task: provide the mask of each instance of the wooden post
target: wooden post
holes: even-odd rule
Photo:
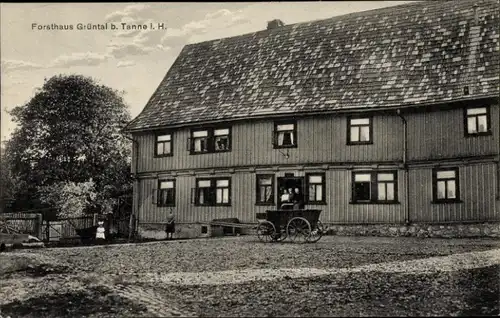
[[[43,240],[42,235],[43,237],[43,217],[41,213],[39,213],[38,212],[36,221],[37,223],[37,231],[36,236],[41,240]]]
[[[46,220],[45,224],[46,226],[45,231],[46,229],[46,241],[49,242],[50,242],[50,224],[49,220]]]

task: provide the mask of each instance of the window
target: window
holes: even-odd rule
[[[212,178],[208,179],[196,179],[196,186],[194,196],[194,203],[197,205],[207,205],[211,206],[218,205],[230,205],[230,180],[227,178]]]
[[[228,128],[224,128],[226,129],[215,129],[214,131],[215,147],[215,151],[228,151],[229,149],[229,142],[230,132]]]
[[[257,205],[274,205],[274,175],[257,175],[257,179],[256,192],[257,195],[256,200]]]
[[[357,144],[369,144],[373,143],[372,136],[372,118],[348,118],[347,132],[348,144],[354,145]]]
[[[396,176],[395,178],[395,173],[377,173],[377,202],[394,202],[395,200],[396,186],[395,182]]]
[[[216,200],[215,202],[217,205],[222,204],[229,204],[229,180],[227,179],[223,179],[219,180],[215,180],[216,188]]]
[[[391,172],[353,172],[352,199],[352,203],[397,203],[397,172]]]
[[[168,206],[175,206],[175,180],[159,180],[158,196],[158,200],[157,205],[161,207]]]
[[[155,156],[159,157],[166,156],[171,156],[172,154],[172,135],[170,134],[164,134],[160,135],[156,135],[156,141]]]
[[[433,194],[434,202],[455,202],[459,201],[459,181],[458,168],[448,168],[446,169],[435,169],[433,172]]]
[[[192,134],[192,143],[193,141],[192,152],[195,153],[199,153],[208,152],[208,133],[207,129],[202,131],[193,131]]]
[[[296,122],[294,121],[292,122],[287,122],[275,123],[274,140],[274,148],[284,148],[297,147],[297,143]]]
[[[210,129],[198,130],[194,130],[191,132],[191,136],[189,144],[189,149],[192,154],[207,153],[231,151],[231,128],[208,128]]]
[[[465,122],[465,128],[466,136],[470,136],[487,135],[491,134],[490,123],[490,118],[489,107],[483,107],[479,108],[470,108],[466,109],[465,114],[466,119]]]
[[[307,189],[308,191],[307,198],[307,202],[313,204],[322,204],[326,203],[325,196],[325,173],[319,173],[315,174],[311,173],[312,174],[306,174]]]

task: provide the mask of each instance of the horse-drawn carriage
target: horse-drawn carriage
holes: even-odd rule
[[[259,222],[257,229],[257,235],[260,240],[264,242],[278,242],[283,241],[288,238],[293,242],[306,243],[313,243],[318,241],[325,234],[326,229],[319,219],[322,210],[306,209],[283,209],[283,205],[281,210],[268,210],[264,213],[257,213],[257,218]]]

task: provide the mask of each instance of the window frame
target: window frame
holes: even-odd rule
[[[174,179],[158,179],[157,190],[157,195],[156,202],[158,207],[175,207],[176,199],[176,180]],[[161,187],[161,183],[164,182],[173,182],[173,189],[172,187],[173,195],[173,202],[171,203],[162,204],[161,201],[161,192],[167,190],[168,192],[168,188],[166,189],[162,189]]]
[[[224,126],[200,127],[190,129],[190,134],[188,140],[189,147],[189,151],[190,155],[195,155],[211,153],[218,153],[231,152],[232,148],[232,127],[224,125]],[[207,151],[196,151],[194,146],[196,137],[193,136],[195,132],[200,132],[205,130],[207,133]],[[216,149],[215,141],[217,136],[214,135],[216,130],[222,130],[227,128],[228,134],[222,136],[227,136],[228,140],[228,145],[227,149],[221,150]]]
[[[373,138],[373,116],[361,116],[357,115],[359,116],[347,116],[347,125],[346,123],[347,129],[347,145],[369,145],[374,143]],[[354,127],[365,127],[368,126],[369,130],[369,141],[351,141],[351,128]],[[352,126],[351,121],[358,119],[368,119],[370,124],[366,125],[353,125]]]
[[[432,203],[436,204],[449,203],[461,203],[460,194],[460,177],[459,172],[460,172],[458,167],[441,167],[437,168],[432,168]],[[438,187],[438,181],[444,180],[448,181],[453,179],[455,182],[455,198],[451,199],[447,198],[442,199],[438,199],[437,195]],[[438,179],[437,174],[444,171],[455,171],[455,178],[451,179],[450,178],[442,179]],[[447,196],[447,192],[445,195]]]
[[[165,132],[159,132],[155,133],[154,155],[155,158],[169,157],[173,156],[173,152],[174,148],[173,146],[174,142],[174,137],[172,132],[168,131],[163,131]],[[159,154],[158,151],[158,144],[161,143],[165,143],[169,141],[158,141],[158,138],[163,136],[167,136],[168,134],[170,137],[170,153],[166,154]]]
[[[256,174],[256,190],[255,205],[260,206],[274,206],[275,204],[275,198],[276,194],[275,191],[275,187],[276,183],[274,174]],[[270,184],[271,190],[271,201],[267,202],[258,201],[261,196],[259,179],[264,179],[266,178],[271,178],[271,186]]]
[[[351,171],[351,195],[350,204],[400,204],[399,200],[398,187],[398,170],[361,170],[357,171]],[[378,200],[378,174],[392,174],[394,178],[392,182],[394,185],[394,200]],[[370,174],[370,200],[355,200],[355,186],[356,185],[355,178],[356,174]],[[386,184],[391,182],[381,182]]]
[[[305,203],[315,205],[326,205],[326,173],[322,172],[311,172],[305,174],[305,178],[306,196],[304,199]],[[311,176],[321,176],[323,182],[319,183],[311,183],[313,184],[322,186],[322,196],[320,201],[315,200],[311,201],[310,198],[309,194],[310,184],[310,180],[309,180]]]
[[[231,194],[232,190],[231,177],[214,177],[210,178],[195,178],[195,191],[194,206],[231,206],[232,196]],[[217,203],[217,182],[222,180],[228,180],[228,186],[222,189],[228,188],[228,203]],[[210,181],[209,193],[211,193],[210,201],[202,204],[199,201],[199,181]]]
[[[273,148],[276,149],[296,148],[298,147],[297,120],[293,119],[288,119],[290,120],[286,120],[274,121],[274,127],[272,139],[273,141]],[[290,145],[278,145],[278,136],[279,132],[278,130],[278,126],[285,125],[291,125],[292,123],[294,127],[291,131],[294,139],[294,144]]]
[[[222,126],[218,127],[213,127],[211,133],[212,131],[213,145],[213,152],[215,153],[230,152],[232,149],[231,145],[232,143],[232,131],[231,127],[227,126]],[[228,140],[228,142],[227,149],[219,150],[216,149],[216,138],[215,131],[218,130],[223,130],[226,129],[228,130],[228,134],[226,135],[218,135],[221,136],[227,136]]]
[[[463,112],[464,120],[464,136],[467,137],[490,136],[491,134],[492,136],[491,118],[491,110],[490,105],[487,105],[483,106],[475,106],[465,107]],[[470,115],[469,116],[468,111],[474,109],[479,109],[481,108],[485,108],[486,110],[486,121],[487,129],[485,132],[469,133],[468,126],[468,118],[471,117],[475,117],[476,119],[476,126],[477,124],[477,117],[480,115]]]

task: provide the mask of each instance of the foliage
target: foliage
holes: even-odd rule
[[[4,147],[0,144],[0,185],[1,189],[0,196],[0,200],[7,198],[8,199],[13,198],[14,194],[15,181],[9,169],[8,162],[6,157],[6,153]]]
[[[45,202],[52,202],[47,195],[47,191],[51,186],[61,192],[55,196],[65,193],[74,187],[83,187],[89,180],[93,180],[94,192],[98,194],[101,203],[109,202],[113,198],[131,191],[130,162],[130,142],[119,131],[131,118],[123,99],[123,94],[97,83],[93,79],[79,75],[59,75],[46,80],[44,84],[25,105],[17,106],[10,112],[18,126],[7,144],[7,150],[10,154],[9,167],[19,186],[16,190],[16,198],[33,201],[39,200],[43,192]]]
[[[43,203],[49,204],[58,210],[58,217],[62,218],[67,217],[76,217],[83,216],[86,210],[94,204],[96,197],[95,184],[91,179],[90,181],[78,183],[72,182],[58,182],[49,186],[43,186],[39,188],[40,198]]]

